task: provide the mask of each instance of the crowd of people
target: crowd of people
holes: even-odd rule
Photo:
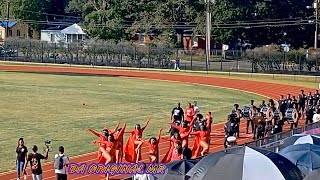
[[[38,148],[35,144],[32,148],[32,153],[31,151],[28,155],[28,149],[25,145],[24,140],[23,138],[19,138],[18,143],[16,150],[16,158],[17,176],[17,180],[19,180],[23,177],[26,180],[27,178],[26,167],[27,169],[28,164],[30,164],[31,170],[31,176],[33,180],[42,180],[43,178],[42,176],[43,172],[41,164],[41,160],[47,160],[49,155],[49,146],[47,146],[46,150],[45,155],[38,153]],[[69,164],[69,162],[68,158],[64,153],[64,147],[60,146],[58,150],[60,152],[59,153],[55,155],[54,168],[57,180],[67,180],[67,168]]]
[[[285,98],[282,94],[276,104],[273,99],[269,99],[267,105],[263,99],[257,107],[254,103],[254,100],[251,100],[249,105],[246,106],[242,109],[240,109],[238,104],[235,104],[233,109],[228,117],[227,123],[225,123],[225,131],[226,135],[225,142],[225,147],[228,147],[229,142],[228,141],[229,137],[240,137],[240,119],[246,120],[246,133],[248,134],[250,130],[253,134],[253,138],[254,140],[263,138],[275,134],[282,132],[284,123],[290,123],[290,129],[297,128],[299,123],[300,124],[303,120],[305,125],[316,122],[320,122],[320,95],[317,89],[313,95],[311,91],[307,96],[302,89],[298,96],[292,96],[289,93]]]
[[[142,145],[146,144],[148,148],[149,163],[168,163],[174,160],[189,159],[205,155],[209,152],[210,144],[210,136],[212,129],[213,120],[211,111],[201,115],[200,109],[196,101],[192,104],[188,103],[186,108],[181,108],[180,102],[171,110],[171,121],[168,122],[169,130],[169,136],[163,136],[162,129],[159,129],[158,136],[146,140],[143,137],[143,133],[152,119],[148,118],[144,126],[137,124],[133,130],[126,130],[126,121],[119,129],[120,123],[112,130],[106,126],[101,133],[95,131],[91,129],[85,130],[100,138],[92,142],[98,145],[98,162],[103,164],[116,163],[121,163],[124,158],[126,162],[133,163],[141,162],[142,158]],[[285,98],[282,94],[280,98],[276,103],[273,99],[269,99],[268,104],[263,99],[259,105],[255,105],[254,99],[241,110],[239,104],[234,104],[234,108],[228,116],[224,127],[225,131],[225,140],[224,145],[226,148],[236,144],[236,140],[241,136],[240,129],[241,121],[246,121],[246,134],[253,133],[253,139],[258,139],[282,132],[283,126],[286,122],[290,124],[291,129],[297,127],[302,121],[306,124],[320,121],[320,95],[318,91],[313,94],[310,92],[307,96],[302,89],[298,96],[291,96],[289,93]],[[40,159],[48,159],[48,150],[45,156],[37,153],[37,146],[32,147],[33,153],[26,156],[28,151],[23,142],[20,138],[17,149],[17,163],[18,179],[23,172],[24,174],[28,162],[31,162],[33,177],[34,180],[41,179],[41,173],[42,175]],[[161,160],[159,156],[159,141],[167,141],[169,145],[169,149]],[[58,148],[60,152],[54,159],[62,159],[62,168],[66,167],[68,163],[68,159],[63,157],[63,147]],[[59,169],[57,160],[55,167],[58,179],[66,179],[66,174]],[[188,139],[194,135],[194,140],[191,146]],[[124,134],[129,134],[128,141],[124,142]],[[106,179],[109,179],[109,175],[105,174]]]

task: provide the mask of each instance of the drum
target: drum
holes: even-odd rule
[[[251,110],[250,106],[245,106],[243,109],[243,114],[245,118],[249,118],[250,116],[250,108]]]
[[[276,119],[280,119],[280,113],[278,109],[277,108],[274,112],[274,118]]]
[[[264,117],[266,117],[266,114],[269,108],[267,106],[263,106],[261,109],[261,113],[262,112]]]
[[[285,112],[285,116],[284,117],[289,123],[293,123],[294,122],[293,117],[293,108],[288,108]]]

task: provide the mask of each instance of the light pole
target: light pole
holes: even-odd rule
[[[210,7],[210,3],[211,1],[214,5],[214,2],[216,0],[205,0],[206,6],[206,70],[208,73],[208,68],[210,65],[210,53],[211,47],[210,43],[211,39],[211,18]]]
[[[314,0],[313,6],[307,6],[308,9],[313,8],[314,8],[315,24],[315,31],[314,44],[314,48],[317,49],[318,45],[318,8],[319,0]]]
[[[317,49],[318,45],[318,6],[319,0],[315,0],[314,4],[315,14],[315,37],[314,42],[315,40],[314,44],[314,48]]]
[[[4,37],[8,38],[9,36],[9,21],[10,9],[9,11],[10,7],[10,0],[7,0],[7,10],[6,25],[6,36]]]

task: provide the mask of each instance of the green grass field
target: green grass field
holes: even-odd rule
[[[1,172],[13,169],[15,164],[15,150],[18,137],[24,137],[27,145],[31,149],[32,145],[38,145],[40,154],[44,152],[44,140],[51,140],[55,149],[61,145],[65,145],[66,153],[70,156],[95,151],[98,147],[90,142],[96,138],[84,130],[90,128],[101,131],[105,124],[113,128],[117,121],[127,121],[128,129],[132,129],[136,123],[144,124],[148,116],[152,118],[151,122],[144,135],[145,138],[155,135],[160,127],[167,128],[165,123],[169,121],[170,111],[179,100],[184,108],[188,101],[197,100],[202,112],[213,111],[215,123],[225,121],[226,114],[229,113],[234,103],[247,104],[250,98],[260,101],[263,97],[251,94],[219,88],[183,83],[166,82],[118,77],[46,74],[30,73],[0,72],[0,91],[1,95],[0,114],[0,150],[1,154],[0,167]]]

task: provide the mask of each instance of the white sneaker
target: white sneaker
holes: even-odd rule
[[[24,175],[24,180],[27,180],[27,175]]]
[[[17,180],[20,180],[20,178],[17,178]]]

